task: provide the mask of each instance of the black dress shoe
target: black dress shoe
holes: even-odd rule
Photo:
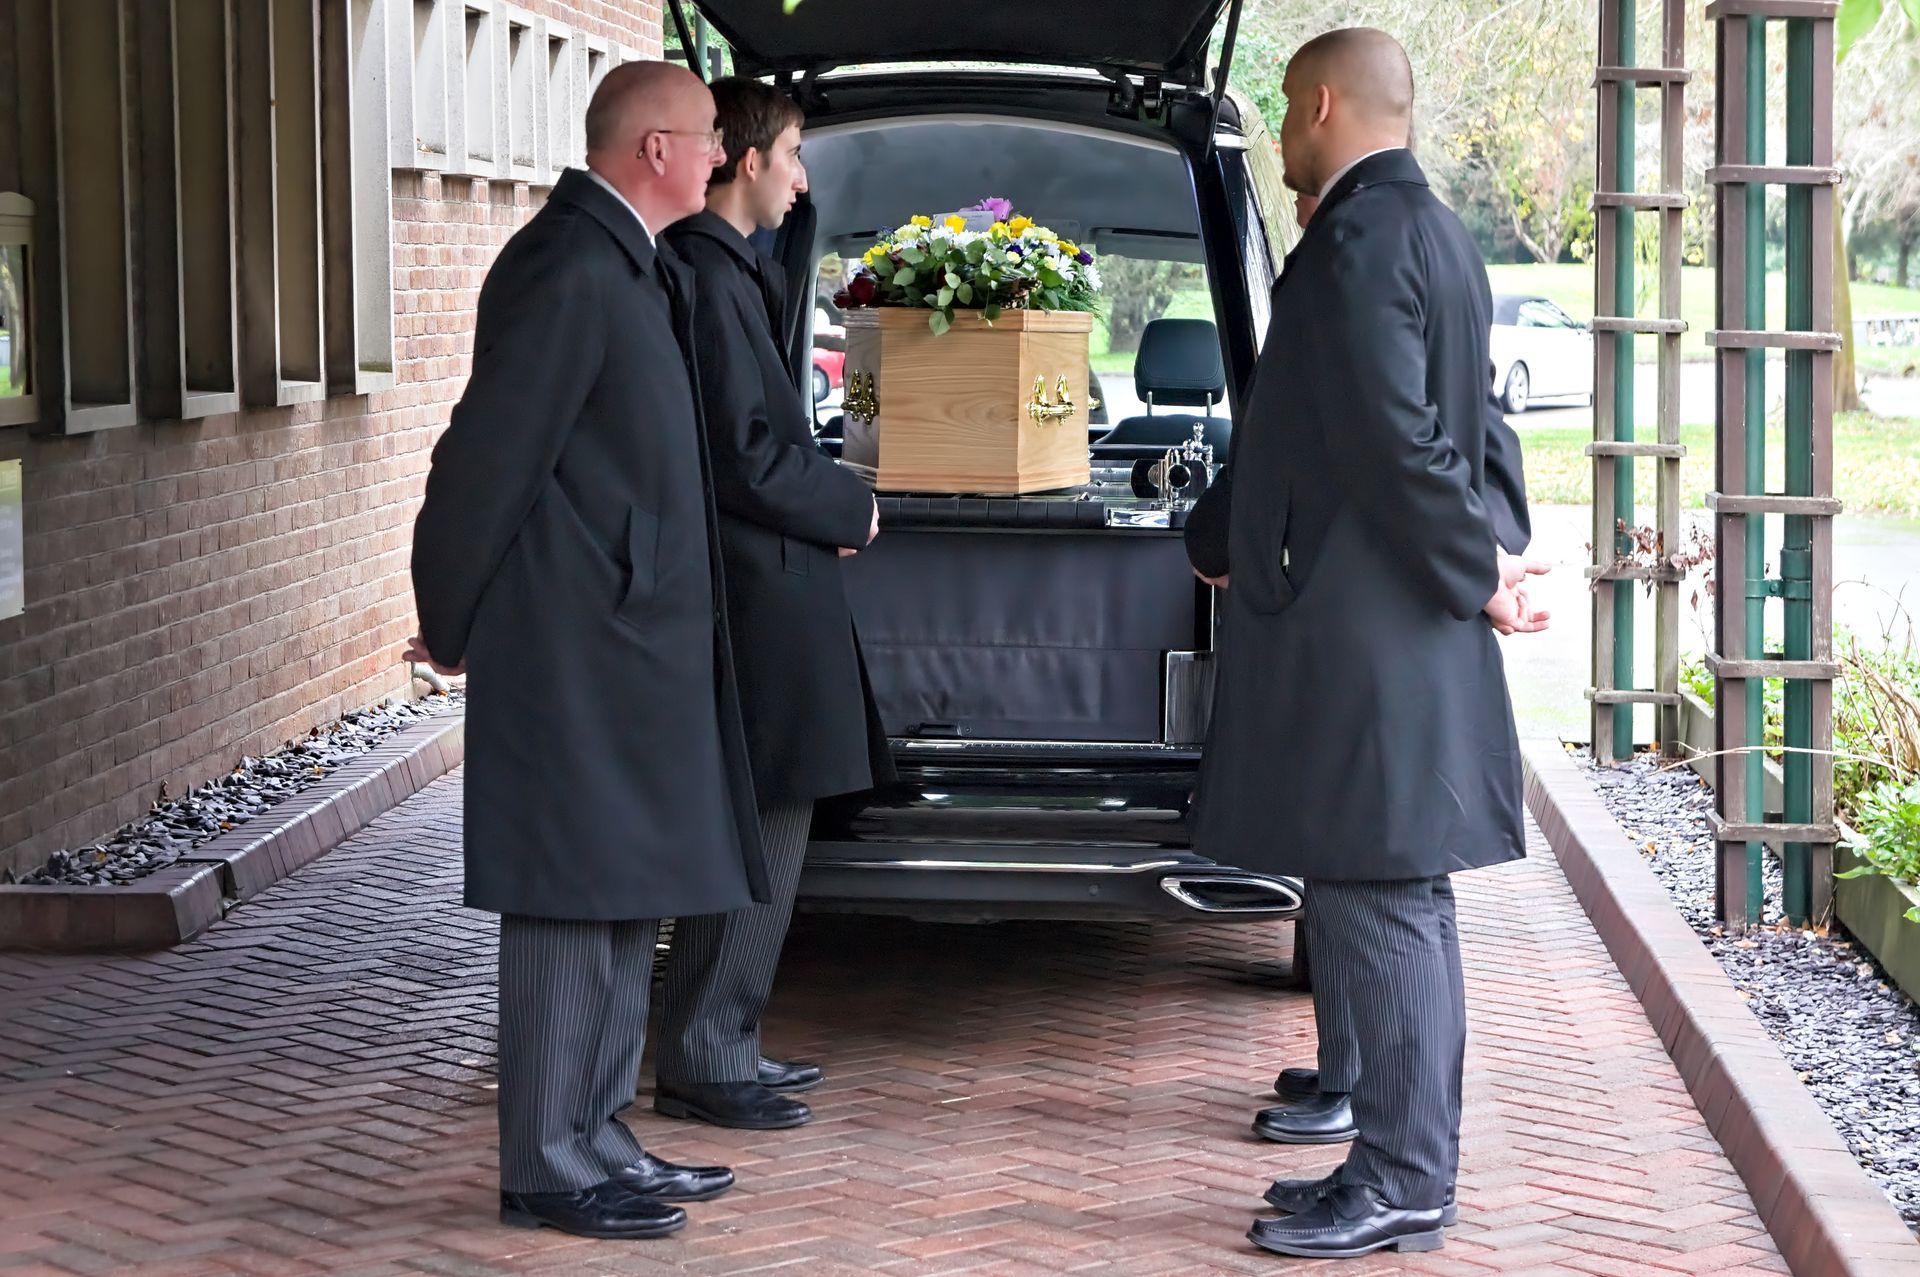
[[[1308,1258],[1353,1258],[1388,1248],[1400,1251],[1429,1251],[1438,1249],[1445,1243],[1441,1209],[1407,1210],[1393,1207],[1370,1188],[1341,1184],[1305,1213],[1255,1222],[1247,1237],[1257,1245],[1275,1253]]]
[[[666,1117],[699,1120],[723,1127],[753,1130],[774,1130],[801,1126],[813,1116],[806,1104],[776,1093],[756,1082],[728,1082],[656,1087],[655,1110]]]
[[[614,1173],[614,1179],[632,1193],[660,1202],[699,1202],[717,1197],[733,1186],[735,1178],[731,1170],[724,1167],[690,1167],[677,1165],[643,1153],[638,1161]]]
[[[1354,1138],[1357,1132],[1348,1095],[1322,1093],[1312,1100],[1292,1105],[1260,1110],[1256,1115],[1252,1129],[1256,1135],[1276,1142],[1294,1144],[1318,1144],[1343,1142]]]
[[[1276,1179],[1263,1196],[1265,1201],[1282,1212],[1297,1215],[1309,1212],[1340,1185],[1340,1168],[1320,1179]],[[1447,1193],[1441,1211],[1441,1224],[1449,1227],[1457,1223],[1458,1210],[1454,1191],[1450,1188]]]
[[[643,1239],[667,1235],[684,1227],[687,1217],[684,1209],[638,1196],[611,1179],[589,1188],[570,1192],[517,1193],[501,1191],[500,1221],[506,1226],[530,1229],[549,1227],[578,1236],[609,1239]]]
[[[825,1080],[821,1067],[810,1063],[781,1061],[762,1057],[758,1060],[756,1081],[762,1086],[777,1092],[796,1093],[808,1091],[820,1085]]]
[[[1278,1098],[1291,1104],[1316,1098],[1319,1091],[1319,1070],[1315,1068],[1286,1068],[1281,1071],[1274,1084],[1274,1091]]]

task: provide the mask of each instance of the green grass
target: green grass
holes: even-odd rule
[[[1593,316],[1594,272],[1590,264],[1508,264],[1488,267],[1489,280],[1495,292],[1532,294],[1547,297],[1577,320]],[[1681,312],[1689,327],[1681,340],[1682,359],[1705,359],[1709,357],[1703,334],[1714,325],[1714,272],[1709,267],[1690,267],[1682,269]],[[1855,319],[1886,315],[1920,314],[1920,289],[1855,282],[1850,289]],[[1861,347],[1860,366],[1878,371],[1896,371],[1909,363],[1920,362],[1920,350]],[[1768,276],[1768,324],[1775,327],[1784,325],[1784,274],[1774,273]],[[1655,355],[1656,339],[1642,337],[1635,342],[1639,361],[1651,362]],[[1657,296],[1648,296],[1639,313],[1649,316],[1657,312]],[[1870,350],[1878,362],[1868,363]]]
[[[1104,312],[1097,319],[1091,342],[1090,362],[1094,370],[1104,373],[1131,373],[1134,365],[1134,351],[1113,352],[1109,347]],[[1161,317],[1215,319],[1210,293],[1203,287],[1180,290]]]
[[[1836,414],[1834,428],[1835,467],[1834,490],[1849,513],[1874,513],[1920,519],[1920,420],[1878,417],[1862,412]],[[1591,500],[1592,461],[1581,451],[1592,439],[1588,428],[1554,426],[1521,429],[1528,497],[1533,504],[1588,504]],[[1703,508],[1703,494],[1712,484],[1714,430],[1711,424],[1683,425],[1680,439],[1690,452],[1681,464],[1683,508]],[[1768,463],[1768,490],[1779,491],[1783,485],[1782,445],[1776,432]],[[1642,490],[1637,494],[1642,504],[1650,503],[1653,493],[1650,467],[1640,466]]]

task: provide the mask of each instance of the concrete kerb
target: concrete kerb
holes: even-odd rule
[[[1739,997],[1733,984],[1686,922],[1580,768],[1557,742],[1529,742],[1524,751],[1527,803],[1587,914],[1679,1067],[1690,1094],[1754,1199],[1757,1211],[1797,1277],[1920,1277],[1920,1246],[1886,1197],[1861,1169],[1843,1139]]]
[[[121,887],[0,885],[0,949],[58,952],[144,951],[169,947],[199,934],[236,907],[325,854],[464,760],[464,711],[440,716],[409,726],[256,819],[211,839],[176,864]]]

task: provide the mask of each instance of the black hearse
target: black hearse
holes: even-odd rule
[[[806,110],[804,152],[811,188],[775,241],[795,301],[789,334],[797,369],[808,365],[819,266],[858,255],[912,213],[942,213],[995,195],[1110,262],[1180,263],[1204,279],[1211,312],[1155,318],[1141,333],[1125,412],[1126,372],[1107,370],[1107,421],[1091,436],[1096,481],[1083,490],[1024,497],[883,494],[881,538],[850,562],[849,589],[872,680],[903,782],[896,790],[820,807],[801,889],[809,907],[987,918],[1170,914],[1219,919],[1289,918],[1299,911],[1300,883],[1216,865],[1192,852],[1186,822],[1210,697],[1215,601],[1190,572],[1179,534],[1182,512],[1134,468],[1197,436],[1224,462],[1233,402],[1251,370],[1277,268],[1296,233],[1274,143],[1251,105],[1225,89],[1225,68],[1208,66],[1215,29],[1228,62],[1239,5],[1225,0],[1029,5],[996,2],[900,9],[859,0],[806,0],[787,15],[780,0],[696,0],[702,15],[733,49],[736,71],[783,85]],[[838,437],[837,420],[822,420],[825,443]]]

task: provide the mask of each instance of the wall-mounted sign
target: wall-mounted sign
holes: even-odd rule
[[[0,461],[0,620],[22,614],[25,606],[23,537],[22,463],[18,460]]]

